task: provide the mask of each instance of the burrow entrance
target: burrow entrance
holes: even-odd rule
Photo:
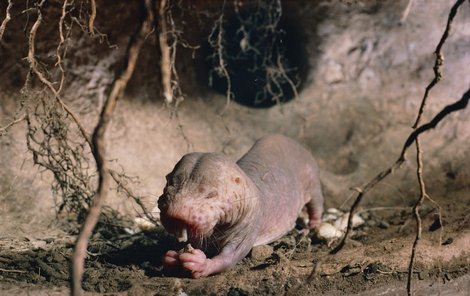
[[[204,49],[206,68],[207,82],[212,89],[225,95],[230,89],[231,99],[243,105],[258,108],[266,108],[293,100],[300,90],[309,70],[308,58],[306,53],[304,35],[301,28],[292,15],[286,16],[280,2],[276,1],[261,1],[250,5],[234,6],[232,11],[224,11],[225,18],[221,19],[219,25],[215,26]]]

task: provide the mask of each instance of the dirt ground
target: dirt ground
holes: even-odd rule
[[[179,106],[177,117],[162,103],[159,86],[158,63],[154,38],[149,38],[125,96],[118,103],[107,138],[110,166],[135,178],[128,185],[150,208],[154,207],[165,183],[165,176],[184,153],[214,151],[223,153],[236,160],[261,136],[271,133],[281,133],[296,139],[312,152],[319,164],[326,208],[332,207],[347,211],[352,203],[356,187],[362,186],[397,159],[415,118],[425,87],[432,78],[433,52],[444,30],[449,11],[455,1],[414,0],[408,16],[400,23],[409,1],[299,1],[289,1],[284,10],[293,26],[303,62],[307,67],[299,96],[287,103],[269,108],[252,108],[232,102],[227,109],[225,96],[207,87],[204,50],[181,49],[178,67],[185,99]],[[343,250],[333,255],[329,253],[336,242],[328,244],[295,229],[280,240],[257,249],[230,271],[203,279],[167,276],[163,273],[160,260],[165,251],[182,247],[159,226],[151,231],[136,232],[134,218],[141,215],[141,209],[113,185],[105,210],[108,218],[100,222],[88,248],[82,289],[92,295],[405,295],[407,270],[416,227],[411,208],[419,196],[414,151],[410,151],[406,163],[365,196],[358,213],[366,222],[356,229]],[[15,125],[0,137],[0,295],[64,295],[69,293],[69,264],[79,226],[73,215],[57,214],[57,204],[62,196],[51,193],[52,173],[35,165],[26,145],[26,125],[24,121]],[[468,108],[447,118],[436,128],[421,136],[424,153],[424,176],[430,200],[426,200],[420,211],[423,223],[412,283],[414,295],[468,295],[470,282],[470,112]],[[136,9],[120,4],[110,8],[104,0],[98,7],[96,25],[118,49],[78,33],[72,36],[64,97],[69,106],[76,111],[88,132],[92,131],[116,69],[120,63],[137,15]],[[444,106],[458,99],[469,88],[470,42],[470,4],[465,2],[456,17],[451,35],[444,47],[445,61],[442,80],[433,90],[423,118],[425,123]],[[27,21],[23,14],[16,13],[6,30],[0,49],[0,104],[0,127],[13,120],[23,98],[20,92],[28,69],[26,62],[27,39],[22,30]],[[46,63],[55,50],[54,21],[47,21],[39,32],[38,55]],[[200,13],[201,24],[187,28],[189,42],[196,42],[209,31],[212,24],[206,14]],[[125,10],[119,21],[105,21]],[[209,1],[208,12],[222,1]],[[0,5],[0,19],[4,16],[6,2]],[[438,219],[438,207],[442,210],[442,226]]]

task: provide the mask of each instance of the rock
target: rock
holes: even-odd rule
[[[149,220],[145,218],[138,217],[133,220],[138,228],[143,231],[148,231],[153,229],[157,226]]]
[[[325,212],[329,214],[333,214],[334,215],[339,216],[343,214],[344,213],[335,208],[328,208]]]
[[[47,242],[42,240],[34,240],[30,243],[32,243],[32,248],[33,250],[44,249],[46,246]]]
[[[446,239],[442,244],[443,245],[448,245],[453,243],[453,238],[450,237]]]
[[[315,230],[316,237],[321,240],[324,241],[329,242],[336,239],[341,237],[344,233],[331,224],[326,222],[322,222]]]
[[[335,208],[328,208],[324,213],[322,219],[322,221],[328,222],[326,221],[334,221],[338,219],[338,217],[339,217],[344,214],[344,213]]]
[[[349,213],[344,213],[339,219],[335,221],[333,225],[338,229],[342,231],[346,231],[349,215]],[[352,222],[353,228],[357,227],[365,223],[364,219],[362,219],[359,215],[355,214],[352,219]]]

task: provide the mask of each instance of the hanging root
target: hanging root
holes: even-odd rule
[[[470,97],[470,89],[463,95],[461,99],[445,107],[429,122],[418,127],[429,92],[442,77],[440,68],[443,63],[443,56],[441,49],[446,40],[451,28],[452,22],[457,12],[458,8],[464,1],[458,0],[452,8],[449,14],[447,25],[443,35],[436,49],[436,59],[434,69],[435,76],[426,89],[418,114],[415,124],[416,128],[408,137],[405,142],[403,148],[399,157],[393,165],[381,172],[373,179],[362,188],[361,187],[358,194],[350,209],[347,228],[342,240],[331,252],[333,254],[339,252],[344,246],[349,235],[352,230],[352,218],[364,195],[385,178],[401,166],[405,160],[408,148],[414,143],[420,145],[416,141],[420,134],[436,127],[439,122],[452,113],[466,108]],[[414,208],[418,220],[419,216],[418,210],[421,198],[420,198]],[[418,174],[419,183],[424,182],[420,172]],[[421,153],[418,153],[418,162],[421,162]],[[411,261],[414,261],[414,255],[412,254]],[[426,193],[421,195],[427,197]],[[421,152],[420,148],[417,149]]]
[[[459,8],[465,0],[457,0],[453,7],[452,7],[448,17],[446,28],[434,52],[435,56],[435,63],[433,67],[434,77],[425,89],[425,92],[422,99],[421,103],[413,128],[417,128],[420,122],[427,100],[430,90],[441,80],[442,76],[441,67],[444,62],[444,56],[442,52],[442,47],[446,41],[449,34],[451,30],[453,21],[457,13]]]
[[[42,6],[45,2],[45,0],[42,0],[39,4],[38,2],[36,9],[38,16],[36,20],[31,29],[29,36],[29,47],[27,59],[29,63],[30,67],[30,71],[34,73],[37,77],[51,92],[57,101],[60,105],[73,119],[80,131],[84,139],[87,141],[91,148],[92,144],[90,138],[87,133],[80,121],[78,116],[65,104],[60,95],[61,83],[58,90],[55,89],[52,82],[47,79],[44,74],[40,71],[38,67],[38,63],[35,57],[35,40],[37,31],[42,22],[43,19],[41,10]]]
[[[212,63],[212,68],[209,73],[209,85],[217,87],[216,83],[221,83],[227,99],[226,106],[222,114],[228,109],[231,100],[236,99],[249,101],[256,106],[263,104],[280,103],[292,93],[294,97],[298,97],[297,89],[301,80],[295,76],[297,69],[290,66],[286,59],[286,50],[282,43],[286,33],[281,26],[283,11],[281,0],[269,1],[262,0],[255,3],[246,4],[241,1],[233,1],[234,16],[226,12],[226,2],[223,2],[221,14],[215,21],[208,39],[213,52],[209,57]],[[238,94],[239,88],[247,88],[247,93]],[[226,21],[226,14],[231,17]],[[237,28],[230,28],[236,23]]]
[[[94,21],[96,17],[96,5],[95,0],[90,0],[90,9],[91,11],[89,20],[88,24],[88,28],[90,33],[92,36],[95,34],[94,25]]]
[[[21,92],[25,99],[20,103],[25,112],[25,119],[27,123],[27,148],[32,153],[34,163],[50,171],[54,177],[52,189],[55,194],[62,196],[62,201],[56,204],[59,211],[75,212],[80,217],[91,201],[94,191],[91,187],[91,175],[88,171],[88,161],[85,156],[86,148],[91,149],[91,140],[76,114],[63,100],[61,94],[65,79],[65,73],[62,62],[66,49],[66,38],[70,33],[70,27],[64,33],[64,22],[67,15],[68,1],[64,1],[59,22],[59,41],[56,51],[56,65],[60,72],[60,79],[59,83],[52,81],[49,77],[51,76],[38,61],[36,57],[36,35],[43,21],[42,8],[47,1],[43,0],[36,3],[35,7],[29,10],[36,12],[37,18],[32,25],[28,35],[28,49],[27,60],[29,64],[28,76]],[[70,141],[69,135],[75,132],[74,128],[78,129],[85,143],[78,141]],[[32,88],[32,80],[35,76],[46,89],[37,91]],[[69,125],[70,117],[74,124],[73,128]],[[54,85],[58,85],[57,89]]]
[[[159,30],[157,34],[161,55],[160,60],[160,67],[162,83],[163,96],[166,104],[177,108],[179,103],[185,99],[179,82],[179,77],[176,68],[176,55],[178,44],[186,48],[196,49],[200,47],[189,45],[182,36],[182,31],[177,28],[174,20],[172,11],[175,5],[181,5],[181,3],[177,3],[173,1],[161,0],[159,4],[158,12],[159,20]],[[182,9],[181,7],[177,7],[177,9]],[[174,109],[172,112],[176,112]]]
[[[159,17],[160,31],[158,35],[161,53],[161,61],[160,59],[161,67],[162,82],[163,94],[166,104],[171,104],[173,101],[173,95],[171,85],[171,75],[170,48],[168,45],[168,39],[167,37],[168,33],[166,15],[167,8],[167,4],[166,0],[160,0],[159,13]]]
[[[423,166],[422,153],[419,140],[420,139],[416,138],[415,143],[416,143],[417,157],[417,174],[420,191],[420,196],[413,208],[413,212],[416,220],[416,235],[415,240],[413,244],[412,249],[408,271],[407,286],[407,291],[408,295],[411,295],[411,284],[414,261],[416,254],[416,250],[418,243],[421,238],[422,230],[422,223],[421,218],[419,213],[419,209],[427,195],[426,192],[425,185],[422,173],[423,173]]]
[[[12,121],[3,127],[0,127],[0,137],[4,135],[8,132],[8,129],[17,124],[25,120],[26,119],[26,115],[23,114],[22,116]]]
[[[116,190],[117,192],[121,192],[128,198],[132,199],[141,209],[144,215],[148,220],[154,224],[158,224],[158,220],[153,216],[152,211],[148,210],[143,201],[142,202],[143,198],[135,194],[127,185],[129,182],[136,183],[134,179],[128,176],[123,172],[119,173],[114,170],[109,170],[109,172],[116,184],[118,186]]]
[[[218,77],[222,77],[226,79],[227,86],[226,95],[226,105],[222,113],[223,114],[228,108],[233,97],[232,89],[232,85],[229,73],[226,67],[224,43],[224,16],[226,4],[226,0],[224,0],[222,6],[222,11],[219,17],[215,22],[211,32],[208,39],[209,43],[214,50],[214,53],[211,58],[215,61],[214,64],[214,69],[211,70],[209,76],[209,85],[212,86],[212,77],[214,71]]]
[[[10,12],[13,5],[13,4],[12,0],[8,0],[8,5],[6,9],[6,13],[5,17],[0,26],[0,39],[1,41],[3,39],[3,35],[5,31],[6,27],[8,23],[11,19],[11,17]]]
[[[417,136],[415,140],[417,155],[417,177],[420,190],[420,196],[413,207],[413,211],[416,222],[416,234],[414,242],[413,242],[407,276],[407,294],[411,296],[412,294],[412,288],[411,286],[413,270],[416,255],[416,251],[422,232],[422,227],[421,218],[419,212],[420,207],[426,197],[434,203],[436,203],[426,194],[424,178],[422,174],[423,170],[423,164],[421,146]],[[425,93],[424,93],[415,123],[413,124],[413,128],[416,129],[420,122],[427,100],[429,94],[431,90],[442,78],[442,73],[441,68],[444,63],[444,56],[442,49],[451,31],[453,21],[458,11],[459,7],[463,4],[464,0],[457,0],[449,14],[445,30],[435,50],[435,63],[433,69],[434,77],[425,89]],[[439,221],[441,226],[439,242],[439,246],[441,246],[442,234],[443,232],[441,207],[437,204]],[[410,0],[407,10],[409,10],[413,2]]]
[[[155,17],[154,12],[154,1],[149,0],[145,0],[145,18],[141,23],[139,28],[135,35],[130,39],[124,60],[125,64],[122,72],[114,82],[110,93],[104,105],[100,115],[98,123],[95,128],[92,139],[93,153],[97,166],[99,177],[98,191],[94,198],[86,218],[76,242],[72,260],[72,277],[71,279],[72,295],[82,295],[81,283],[84,267],[84,262],[88,243],[99,217],[103,203],[107,196],[110,182],[110,176],[106,159],[105,134],[118,100],[123,94],[128,82],[134,71],[141,47],[146,37],[152,29]]]

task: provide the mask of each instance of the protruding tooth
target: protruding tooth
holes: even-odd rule
[[[179,232],[177,238],[178,242],[186,242],[188,238],[187,235],[187,229],[185,228],[183,228],[180,233]]]

